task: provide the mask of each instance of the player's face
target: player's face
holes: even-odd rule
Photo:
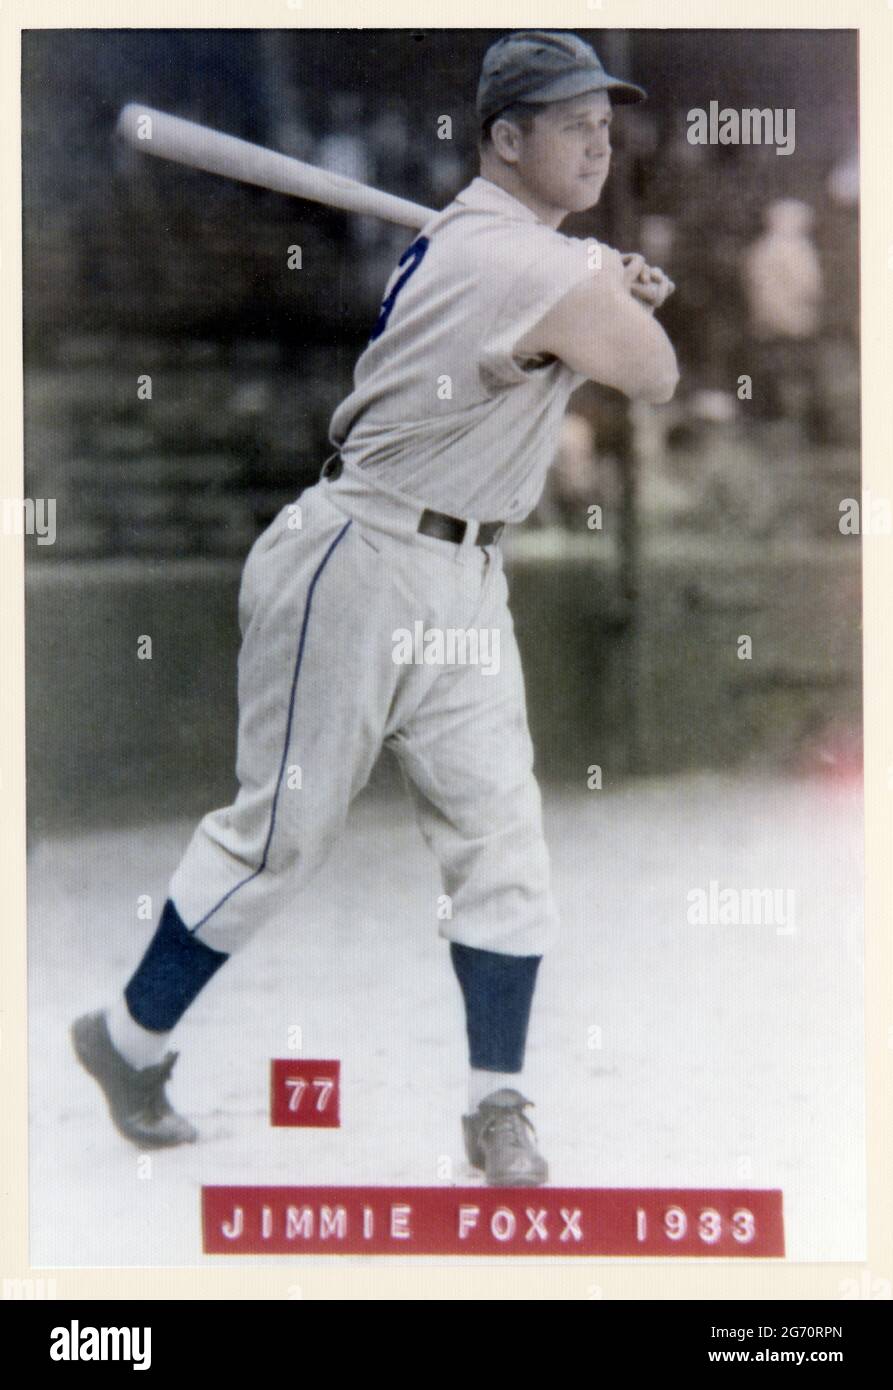
[[[535,116],[531,129],[521,141],[516,170],[528,190],[543,206],[566,213],[586,210],[597,204],[609,170],[611,154],[610,130],[612,118],[610,96],[605,92],[594,92],[576,98],[547,105]]]

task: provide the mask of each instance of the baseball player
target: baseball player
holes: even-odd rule
[[[467,1156],[491,1185],[538,1185],[548,1177],[528,1116],[522,1063],[538,967],[557,930],[522,680],[499,544],[504,525],[522,522],[539,499],[569,396],[587,378],[651,403],[669,400],[679,378],[673,348],[654,316],[673,284],[640,258],[558,232],[563,217],[596,204],[609,171],[612,104],[639,101],[643,89],[606,74],[593,48],[571,33],[524,31],[501,38],[485,54],[479,85],[480,174],[425,226],[398,260],[348,396],[330,421],[331,454],[317,483],[277,516],[248,555],[238,596],[241,633],[236,800],[204,817],[173,876],[158,928],[121,997],[72,1025],[76,1055],[102,1088],[118,1130],[142,1149],[194,1141],[195,1128],[172,1109],[164,1089],[178,1054],[167,1049],[173,1027],[223,964],[322,863],[384,744],[397,755],[426,841],[438,859],[448,912],[438,914],[464,1001],[470,1062],[468,1113],[462,1118]],[[300,898],[293,908],[301,932]]]

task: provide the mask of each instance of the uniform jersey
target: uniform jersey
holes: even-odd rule
[[[478,176],[442,211],[427,221],[392,273],[370,342],[356,363],[353,392],[335,409],[329,438],[347,463],[369,471],[370,480],[452,515],[478,520],[522,521],[536,505],[557,450],[559,430],[570,395],[586,378],[550,356],[520,360],[512,349],[573,286],[591,274],[593,241],[569,237],[539,221],[534,212],[493,182]]]

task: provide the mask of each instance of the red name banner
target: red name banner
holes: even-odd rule
[[[782,1192],[775,1190],[629,1189],[438,1187],[219,1187],[202,1188],[203,1249],[206,1253],[221,1254],[571,1255],[581,1256],[780,1257],[784,1255]]]

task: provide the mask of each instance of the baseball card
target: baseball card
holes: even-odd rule
[[[882,927],[893,750],[879,656],[890,564],[889,227],[890,134],[865,121],[884,84],[866,58],[893,45],[893,8],[855,1],[826,14],[743,3],[717,27],[711,10],[601,0],[428,15],[420,6],[278,3],[215,14],[197,5],[4,7],[7,145],[22,203],[3,218],[4,341],[14,368],[1,505],[8,669],[3,766],[10,891],[2,1062],[23,1173],[10,1183],[4,1298],[102,1297],[229,1298],[455,1297],[680,1298],[891,1298],[890,1240],[868,1177],[891,1147],[877,1088],[889,1082],[889,939]]]

